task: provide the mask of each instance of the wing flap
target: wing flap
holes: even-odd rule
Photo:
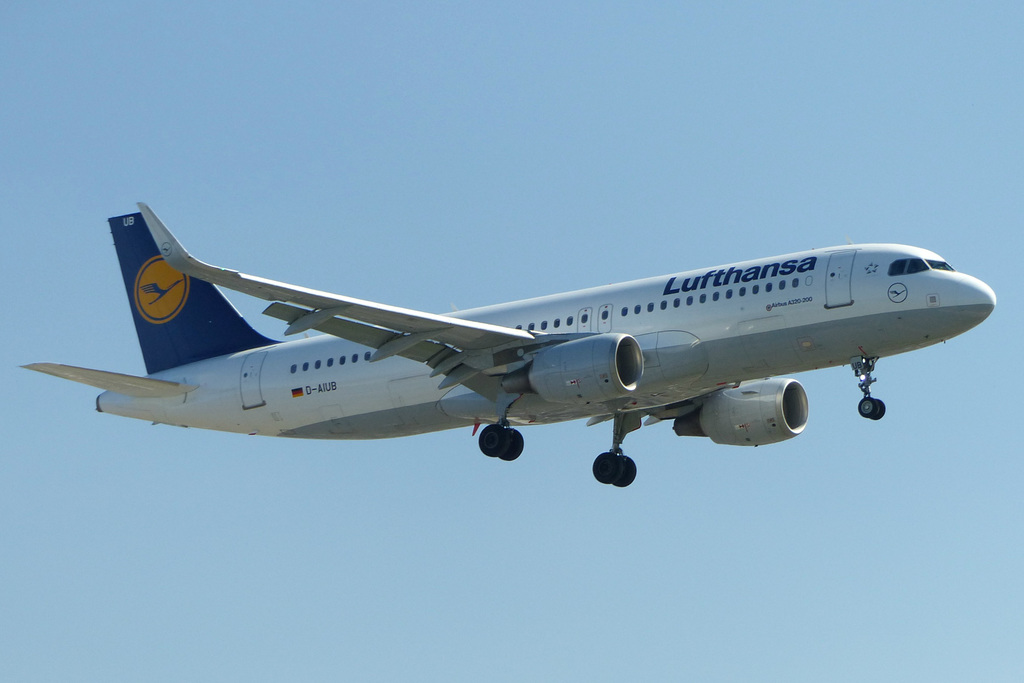
[[[21,367],[28,369],[81,383],[101,389],[139,398],[163,398],[181,395],[196,389],[198,385],[191,385],[150,378],[53,363],[32,363]]]

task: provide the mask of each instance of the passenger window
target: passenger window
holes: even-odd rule
[[[304,362],[302,366],[303,372],[308,371],[309,367],[309,363],[308,362]]]
[[[772,283],[768,282],[766,282],[764,286],[764,291],[768,292],[772,291]]]
[[[792,283],[792,287],[796,289],[799,285],[799,278],[793,278]]]
[[[661,311],[662,310],[666,310],[668,304],[667,300],[662,300],[660,304]]]
[[[746,288],[745,287],[741,287],[739,290],[739,296],[741,297],[745,296],[746,292]]]
[[[344,365],[346,362],[346,356],[343,356],[339,357],[339,365]]]
[[[755,295],[759,293],[759,285],[754,285],[753,284],[752,289],[751,291],[753,295]]]
[[[720,293],[717,291],[716,290],[713,294],[713,301],[718,301],[720,297]]]
[[[295,374],[297,371],[297,366],[296,364],[292,364],[290,370],[292,374]]]
[[[327,359],[327,367],[332,367],[334,363],[334,361],[333,357]]]
[[[733,296],[733,290],[729,289],[726,292],[726,299],[731,299]]]
[[[694,300],[693,296],[691,295],[692,296],[688,296],[686,300],[686,304],[687,306],[691,306],[693,304]]]
[[[546,320],[541,322],[541,330],[546,330],[548,325],[548,323]]]
[[[673,307],[675,308],[679,308],[681,303],[681,301],[679,298],[675,298],[673,303]]]
[[[561,323],[559,318],[558,320],[557,317],[554,321],[553,325],[555,329],[559,328]]]
[[[642,310],[640,305],[636,305],[634,308],[634,313],[636,314],[640,314],[641,310]]]
[[[652,302],[647,305],[647,311],[649,312],[653,312],[654,310],[654,306],[653,302]]]
[[[780,290],[784,290],[786,287],[786,282],[787,281],[783,280],[779,282],[779,288]]]
[[[353,354],[352,357],[352,362],[354,363],[358,362],[359,357],[358,354]]]
[[[896,276],[904,274],[906,267],[907,262],[904,258],[891,263],[888,272],[888,276]]]
[[[315,361],[314,366],[315,369],[320,369],[321,367],[321,362],[322,361],[319,360]]]
[[[699,298],[700,303],[702,303],[702,304],[706,302],[707,298],[706,294],[701,294]]]
[[[566,321],[566,325],[568,326],[572,326],[573,324],[573,317],[571,316],[569,316]]]
[[[528,330],[532,332],[535,328],[535,323],[530,323],[528,326]]]
[[[367,351],[364,355],[364,359],[367,361],[369,361],[371,357],[371,352]]]
[[[628,309],[627,307],[623,307],[621,310],[621,316],[624,317],[627,315],[628,315]]]

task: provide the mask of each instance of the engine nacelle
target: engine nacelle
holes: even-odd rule
[[[631,336],[619,333],[606,333],[561,343],[541,350],[526,367],[508,374],[502,380],[502,388],[509,393],[535,393],[547,401],[584,404],[615,399],[626,396],[635,390],[643,372],[643,355],[639,343]]]
[[[774,378],[744,384],[714,393],[705,400],[699,411],[676,419],[672,427],[678,436],[708,436],[717,444],[753,446],[775,443],[795,437],[802,432],[807,422],[809,411],[808,399],[801,384],[794,379]]]

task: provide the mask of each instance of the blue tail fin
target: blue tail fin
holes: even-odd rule
[[[108,219],[110,225],[147,371],[150,374],[196,361],[276,343],[255,331],[241,316],[214,285],[182,274],[168,266],[160,254],[140,212]]]

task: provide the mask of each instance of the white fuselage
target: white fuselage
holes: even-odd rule
[[[617,410],[649,409],[705,394],[727,384],[848,363],[851,357],[892,355],[935,344],[965,331],[985,319],[996,301],[991,289],[978,279],[954,271],[932,269],[890,276],[889,265],[900,258],[941,262],[941,257],[922,249],[893,245],[852,245],[788,255],[578,291],[454,313],[451,317],[531,330],[550,335],[579,335],[618,331],[635,337],[644,351],[643,379],[626,402],[577,405],[550,402],[530,393],[513,402],[507,416],[514,424],[543,423],[606,415]],[[140,399],[106,391],[96,402],[100,411],[169,424],[261,435],[341,439],[383,438],[496,421],[495,402],[461,386],[438,389],[444,377],[430,377],[430,367],[398,356],[370,363],[368,348],[326,334],[202,361],[158,373],[152,377],[200,387],[175,398]]]

